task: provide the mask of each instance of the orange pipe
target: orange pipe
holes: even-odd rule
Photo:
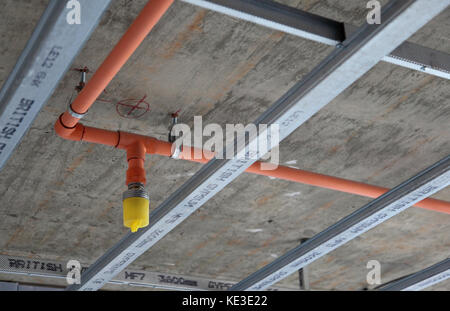
[[[343,192],[372,198],[377,198],[391,189],[335,177],[321,174],[283,166],[279,166],[273,170],[262,170],[260,167],[262,162],[257,161],[246,170],[246,172],[295,182]],[[434,211],[450,214],[450,202],[443,201],[431,198],[427,198],[415,204],[415,206]],[[196,148],[188,147],[189,151],[181,153],[181,159],[202,163],[207,163],[209,160],[204,156],[200,159],[194,159],[194,151]],[[204,151],[208,155],[211,159],[211,151]],[[190,156],[182,156],[185,154],[190,154]],[[157,142],[161,143],[165,142]]]
[[[373,198],[378,197],[390,189],[349,180],[325,175],[283,166],[279,166],[274,170],[260,170],[261,161],[257,161],[246,170],[246,172],[271,177],[343,192]],[[127,150],[137,142],[141,142],[143,145],[147,154],[153,154],[170,157],[172,153],[172,143],[159,140],[155,138],[141,135],[124,132],[117,132],[89,127],[78,123],[77,126],[77,133],[83,133],[77,136],[78,140],[114,146],[120,149]],[[450,202],[427,198],[415,204],[415,206],[444,213],[450,214]],[[180,159],[201,163],[207,163],[214,153],[210,151],[203,151],[201,159],[194,159],[194,152],[196,148],[185,146],[181,154]],[[60,127],[55,129],[59,135]]]
[[[151,0],[146,5],[138,16],[105,60],[82,90],[75,100],[72,102],[71,107],[73,111],[79,114],[85,114],[88,110],[135,51],[175,0]],[[61,121],[67,129],[73,128],[78,123],[79,118],[74,117],[67,111],[61,116]]]
[[[110,82],[116,75],[172,4],[174,0],[151,0],[146,5],[120,40],[76,98],[70,105],[71,110],[76,113],[82,115],[86,113]],[[120,138],[120,132],[112,132],[94,128],[86,127],[78,123],[80,119],[74,116],[68,110],[60,116],[56,122],[55,129],[58,135],[66,139],[78,141],[83,140],[118,147],[121,140],[123,148],[127,150],[128,157],[127,184],[139,182],[145,184],[146,180],[145,178],[144,161],[146,151],[142,139],[130,141]]]
[[[283,166],[279,166],[275,170],[269,171],[260,169],[261,162],[256,162],[245,171],[251,173],[268,176],[295,182],[319,187],[338,191],[372,198],[377,198],[391,189],[345,179],[297,169]],[[415,206],[434,211],[450,214],[450,202],[443,201],[431,198],[427,198],[415,204]]]
[[[131,145],[127,148],[127,153],[128,169],[126,175],[126,185],[133,183],[139,183],[146,184],[146,180],[144,164],[145,159],[146,149],[144,143],[140,140],[136,140],[136,142]]]
[[[79,123],[79,119],[73,116],[67,111],[58,118],[55,124],[55,132],[63,138],[75,141],[84,141],[116,147],[127,151],[127,158],[129,165],[127,172],[127,183],[140,182],[145,184],[146,180],[144,167],[145,153],[172,156],[171,143],[160,141],[154,138],[135,134],[117,131],[117,132],[85,126]],[[171,5],[174,0],[150,0],[133,23],[71,105],[71,109],[78,114],[85,114],[95,101],[119,71]],[[256,162],[245,171],[260,175],[269,176],[296,182],[374,198],[388,191],[388,189],[348,180],[281,166],[274,170],[260,170],[261,162]],[[420,207],[445,213],[450,214],[450,203],[428,198],[415,205]],[[180,158],[187,160],[203,163],[207,163],[213,154],[209,151],[202,152],[203,157],[195,160],[193,154],[196,149],[187,146],[183,148],[187,153],[183,152]],[[207,159],[204,154],[210,155]]]

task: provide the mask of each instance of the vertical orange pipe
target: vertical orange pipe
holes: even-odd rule
[[[128,168],[126,175],[126,185],[133,183],[139,183],[146,184],[146,176],[144,165],[146,150],[144,143],[141,141],[137,141],[127,148],[127,152]]]
[[[139,15],[111,52],[71,105],[72,110],[79,114],[84,114],[91,106],[135,51],[175,0],[150,0],[143,9]],[[73,128],[80,119],[72,116],[67,110],[62,116],[61,121],[66,128]]]

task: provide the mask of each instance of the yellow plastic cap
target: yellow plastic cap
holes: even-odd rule
[[[149,222],[149,200],[145,198],[137,197],[132,197],[124,199],[123,204],[123,214],[124,226],[130,228],[132,232],[136,232],[140,228],[148,226]]]

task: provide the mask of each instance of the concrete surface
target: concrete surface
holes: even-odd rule
[[[181,109],[180,122],[192,124],[194,115],[202,115],[205,123],[250,123],[325,57],[333,48],[260,27],[177,1],[101,96],[102,101],[97,102],[84,120],[84,124],[109,129],[120,129],[167,139],[168,114]],[[83,262],[93,262],[123,236],[121,197],[124,190],[126,163],[124,152],[93,144],[64,141],[53,133],[53,123],[66,107],[80,76],[71,70],[65,77],[0,175],[0,253],[13,255],[60,260],[78,259]],[[450,153],[450,128],[449,81],[385,63],[380,63],[326,107],[282,142],[280,150],[281,163],[312,171],[388,187],[393,187]],[[241,279],[297,245],[302,237],[310,237],[367,203],[370,199],[245,173],[131,265],[136,268],[219,278]],[[366,287],[367,261],[374,259],[381,262],[383,282],[417,271],[449,256],[450,240],[450,216],[413,207],[310,265],[311,289],[316,290],[358,290]],[[0,85],[4,82],[27,41],[48,0],[5,0],[0,3]],[[145,0],[115,0],[72,67],[88,66],[92,71],[97,68],[145,4]],[[152,209],[157,206],[201,167],[196,164],[154,156],[146,161]],[[279,1],[327,17],[359,25],[364,22],[366,1],[359,0]],[[413,42],[450,53],[450,7],[411,38]],[[142,98],[145,94],[151,107],[148,113],[136,120],[123,119],[116,111],[116,103],[123,99]],[[450,188],[432,197],[450,201]],[[298,284],[297,274],[280,282],[286,285]],[[437,290],[450,290],[450,281],[430,288]],[[0,275],[0,281],[22,281],[19,277]]]

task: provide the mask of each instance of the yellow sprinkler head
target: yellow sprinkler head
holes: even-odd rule
[[[140,228],[146,227],[149,223],[149,197],[148,193],[144,190],[144,186],[139,183],[134,184],[130,184],[128,190],[123,193],[123,216],[124,226],[130,228],[132,232],[136,232]]]

